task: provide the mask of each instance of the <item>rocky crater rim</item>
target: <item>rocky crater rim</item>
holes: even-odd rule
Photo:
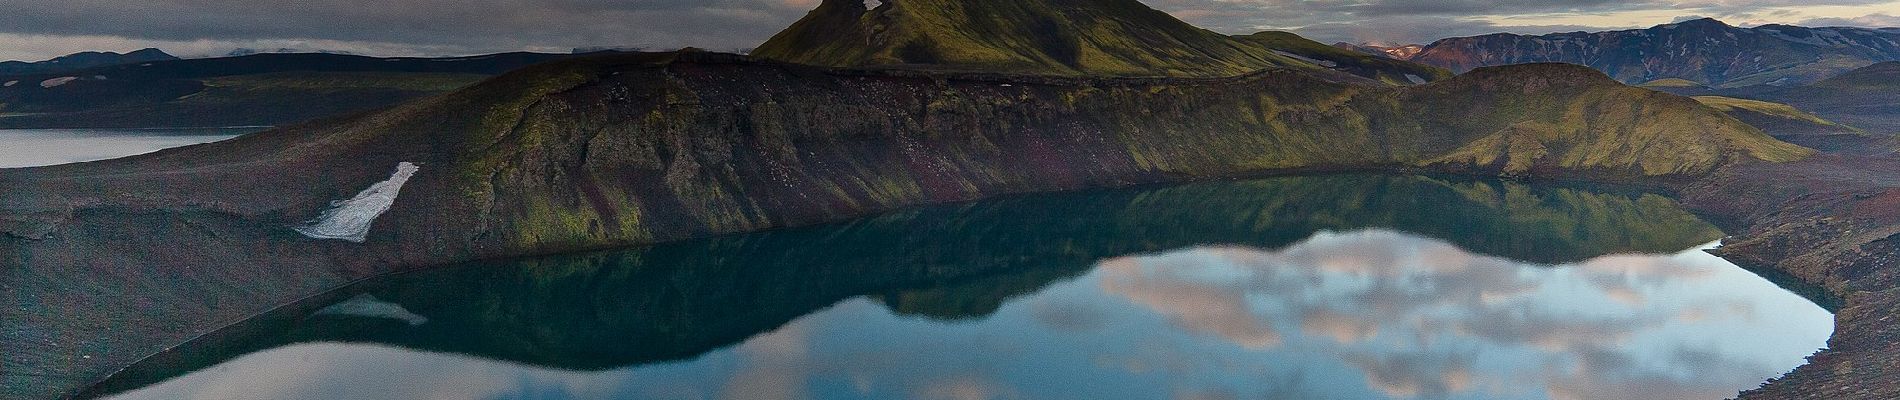
[[[562,162],[568,148],[576,149],[582,160],[565,165],[588,166],[586,155],[608,151],[594,145],[604,143],[590,139],[578,145],[563,141],[576,132],[546,125],[570,115],[604,115],[591,108],[610,102],[588,96],[613,95],[630,81],[654,87],[643,88],[668,97],[645,100],[653,107],[700,106],[697,88],[679,86],[683,81],[678,75],[696,74],[707,93],[731,95],[733,88],[745,85],[719,83],[721,66],[766,65],[776,67],[767,73],[831,78],[794,79],[795,88],[821,94],[843,84],[832,78],[875,77],[908,78],[916,88],[932,88],[951,83],[964,84],[953,89],[960,91],[974,90],[967,82],[992,83],[996,86],[1033,84],[1084,88],[1096,86],[1160,86],[1178,84],[1182,87],[1219,88],[1264,77],[1286,77],[1316,84],[1309,91],[1332,91],[1321,96],[1375,87],[1382,91],[1427,95],[1443,87],[1465,87],[1476,81],[1478,88],[1506,92],[1545,93],[1552,88],[1628,88],[1586,67],[1558,64],[1540,64],[1486,68],[1443,82],[1400,88],[1337,82],[1319,78],[1303,71],[1272,69],[1235,77],[1213,78],[1098,78],[986,73],[982,74],[891,69],[836,69],[760,60],[734,55],[687,51],[681,52],[583,58],[546,64],[504,75],[447,95],[407,104],[383,112],[264,132],[249,139],[195,146],[113,161],[0,172],[0,185],[32,185],[36,179],[77,180],[93,177],[123,177],[126,169],[139,170],[137,174],[167,177],[213,174],[233,167],[266,164],[330,168],[350,176],[333,179],[335,188],[317,189],[293,199],[274,198],[257,205],[244,203],[242,193],[226,199],[203,199],[174,194],[142,198],[132,195],[128,205],[118,202],[128,197],[76,199],[79,203],[61,204],[57,208],[68,210],[60,219],[69,218],[75,204],[94,209],[117,207],[154,210],[209,209],[241,217],[289,218],[293,215],[305,215],[333,199],[345,198],[368,184],[389,177],[385,167],[399,160],[444,166],[418,176],[419,186],[438,190],[446,188],[463,189],[462,182],[476,181],[486,185],[470,190],[473,202],[444,215],[479,215],[485,219],[496,210],[497,190],[518,190],[502,179],[520,179],[528,183],[545,184],[550,177],[585,175],[589,170],[571,166],[549,170],[544,176],[533,173],[504,177],[503,172],[518,171],[521,163],[549,158]],[[916,205],[1032,191],[1072,190],[1092,185],[1154,183],[1335,170],[1351,165],[1366,170],[1457,172],[1445,171],[1393,161],[1337,160],[1320,159],[1310,164],[1226,164],[1232,160],[1207,160],[1166,152],[1167,146],[1139,149],[1147,154],[1124,147],[1152,146],[1152,141],[1172,138],[1164,135],[1183,134],[1180,129],[1149,130],[1127,143],[1110,143],[1106,148],[1132,151],[1133,162],[1148,163],[1128,168],[1148,168],[1106,172],[1069,170],[1062,166],[1056,170],[1067,174],[1102,173],[1110,178],[1073,179],[1070,183],[1034,190],[1009,185],[1015,182],[982,182],[999,185],[997,189],[959,193],[957,185],[975,185],[971,182],[941,182],[935,187],[910,188],[901,183],[885,183],[887,187],[839,188],[839,192],[869,191],[862,199],[845,199],[856,203],[830,204],[836,210],[817,216],[799,216],[804,219],[763,219],[755,196],[750,210],[729,211],[716,209],[727,204],[684,204],[713,210],[701,215],[685,216],[702,220],[682,222],[703,224],[704,232],[665,232],[672,225],[635,226],[646,231],[630,231],[631,235],[662,233],[668,236],[634,236],[595,242],[546,235],[586,233],[595,215],[611,221],[617,211],[646,218],[654,208],[644,206],[616,209],[617,205],[593,192],[575,194],[576,199],[515,198],[524,211],[515,211],[529,219],[519,220],[499,217],[493,223],[535,223],[524,228],[541,229],[515,243],[482,242],[470,245],[455,240],[488,240],[483,235],[510,230],[480,224],[471,239],[453,236],[461,232],[411,232],[418,237],[428,237],[441,243],[410,246],[382,242],[396,251],[436,251],[422,256],[397,256],[372,262],[408,267],[436,266],[474,259],[489,259],[572,252],[590,248],[623,247],[628,244],[650,244],[701,235],[754,231],[855,215],[900,204]],[[1543,142],[1556,127],[1518,123],[1473,142],[1497,147],[1468,147],[1468,154],[1491,154],[1492,150],[1509,153],[1514,149],[1530,149],[1539,153],[1565,150],[1569,144],[1551,145]],[[1262,116],[1257,110],[1242,109],[1235,120],[1264,119],[1275,122],[1312,123],[1320,127],[1336,127],[1326,113],[1346,109],[1337,97],[1319,99],[1327,104],[1297,103],[1293,107],[1273,108],[1283,114]],[[1166,115],[1174,123],[1197,120],[1196,109],[1165,102],[1139,103],[1157,94],[1134,90],[1132,97],[1096,99],[1098,108],[1145,104],[1159,108],[1174,106]],[[1726,118],[1685,98],[1678,99],[1697,108],[1677,109],[1674,103],[1658,104],[1669,112],[1685,112],[1697,118],[1706,118],[1730,140],[1748,139],[1739,122]],[[669,167],[665,172],[666,183],[644,183],[664,189],[683,190],[734,184],[716,180],[701,186],[692,174],[701,172]],[[662,143],[681,147],[704,146],[706,140],[729,140],[712,131],[686,129],[666,132]],[[1571,166],[1530,165],[1517,172],[1522,177],[1537,179],[1564,177],[1566,173],[1587,176],[1593,165]],[[923,111],[913,118],[923,121],[923,133],[938,127],[967,127],[982,123],[949,118],[960,113],[933,114]],[[944,179],[946,164],[927,161],[912,166],[919,182]],[[1651,176],[1638,182],[1663,182],[1672,187],[1693,185],[1691,173]],[[744,152],[681,153],[680,157],[713,157],[708,163],[728,162]],[[665,201],[720,199],[730,196],[729,192],[684,193]],[[1696,164],[1694,168],[1718,168],[1745,160],[1718,154],[1713,158],[1697,160],[1716,164]],[[8,228],[9,235],[29,236],[53,230],[29,223]],[[400,220],[430,217],[398,204],[390,217]],[[640,70],[663,78],[657,81],[615,77],[620,74]],[[366,171],[350,170],[351,166],[324,164],[345,158],[354,163],[379,165]],[[1383,113],[1409,109],[1405,105],[1377,104],[1366,112]],[[580,205],[574,211],[548,212],[549,204],[564,205],[556,200]],[[1188,136],[1182,138],[1215,143],[1236,138]],[[581,189],[601,191],[599,181],[582,181]],[[1092,141],[1104,134],[1082,130],[1078,138]],[[766,192],[771,188],[738,186],[721,190],[751,190]],[[20,214],[8,215],[7,210],[0,208],[0,222],[11,221]],[[1408,114],[1381,114],[1376,117],[1402,121]],[[3,199],[5,208],[30,203],[16,199]],[[1241,127],[1256,130],[1255,134],[1282,132],[1248,125]],[[476,255],[468,259],[440,258],[445,254]],[[536,186],[526,186],[527,193],[509,193],[515,196],[533,196]],[[1465,170],[1472,175],[1497,176],[1484,170]],[[1111,159],[1120,155],[1104,153],[1089,160]],[[924,93],[925,100],[941,100],[952,97],[930,98],[941,93]],[[386,142],[401,144],[407,147],[375,147]],[[1360,143],[1334,145],[1361,150]],[[446,126],[453,129],[423,130],[418,128]],[[883,85],[873,85],[865,91],[884,90]],[[937,80],[935,87],[915,80]],[[641,123],[661,124],[667,121],[650,119]],[[375,232],[371,232],[370,244],[378,244]],[[265,149],[264,144],[281,144],[285,146]],[[461,181],[441,178],[438,171]],[[59,199],[57,191],[48,191],[51,198]],[[745,130],[733,130],[728,134],[747,134]],[[858,132],[842,131],[837,134],[862,135]],[[263,193],[283,197],[296,197],[281,193]],[[886,195],[878,190],[897,192],[897,196]],[[985,110],[976,106],[955,110]],[[403,201],[427,201],[405,196]],[[350,153],[370,147],[376,151]],[[983,130],[969,127],[979,133],[998,133]],[[461,133],[443,134],[442,130],[453,130]],[[1358,135],[1361,130],[1349,130],[1344,132]],[[153,169],[132,168],[149,164]],[[655,67],[666,67],[667,71],[654,71]],[[1257,146],[1255,142],[1243,142],[1247,146]],[[489,149],[508,150],[496,154]],[[1662,168],[1662,172],[1684,171]],[[451,246],[468,246],[466,251]],[[1187,164],[1191,162],[1208,162],[1212,164]],[[1309,144],[1324,149],[1325,144]],[[916,163],[917,158],[901,160]],[[1423,132],[1432,132],[1426,128],[1416,128]],[[729,120],[714,120],[724,125]],[[660,148],[652,145],[638,149]],[[645,79],[649,75],[631,75]],[[1366,128],[1354,124],[1351,129]],[[1346,93],[1348,100],[1356,93]],[[1516,104],[1507,99],[1502,104]],[[660,210],[670,212],[698,211]]]

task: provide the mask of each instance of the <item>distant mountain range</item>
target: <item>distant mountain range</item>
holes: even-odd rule
[[[352,55],[356,54],[348,51],[333,50],[285,48],[266,49],[250,48],[238,48],[224,54],[225,57],[234,57],[259,54],[281,54],[304,53],[314,53],[333,54]]]
[[[1480,67],[1535,62],[1562,62],[1590,66],[1624,82],[1634,84],[1666,79],[1681,79],[1712,87],[1738,87],[1756,85],[1795,86],[1820,80],[1877,62],[1900,60],[1900,28],[1877,29],[1844,27],[1813,28],[1785,25],[1766,25],[1741,29],[1714,19],[1705,18],[1635,30],[1557,33],[1533,36],[1504,33],[1443,39],[1422,47],[1416,54],[1405,58],[1383,48],[1354,48],[1360,51],[1379,53],[1462,72]]]
[[[23,74],[0,74],[0,128],[133,128],[243,126],[273,126],[373,109],[424,96],[446,92],[521,67],[576,55],[567,54],[511,53],[445,58],[387,58],[315,53],[282,54],[268,53],[231,57],[140,62]]]
[[[38,62],[8,61],[0,62],[0,75],[12,75],[62,72],[102,66],[157,61],[179,60],[177,58],[153,47],[122,54],[113,52],[101,52],[91,51],[72,54]]]

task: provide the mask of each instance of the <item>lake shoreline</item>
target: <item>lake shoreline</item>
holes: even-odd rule
[[[1258,179],[1207,181],[1194,183],[1143,185],[1125,188],[1084,190],[1033,194],[1011,195],[974,202],[912,207],[863,219],[809,227],[773,229],[759,232],[599,253],[562,255],[553,259],[582,259],[609,257],[616,253],[669,253],[668,248],[694,248],[702,243],[730,242],[735,243],[781,242],[804,243],[814,247],[796,246],[807,254],[854,254],[823,249],[839,247],[825,243],[839,243],[820,239],[833,237],[829,232],[858,232],[871,226],[876,234],[859,234],[851,237],[896,237],[892,232],[907,232],[925,241],[944,240],[976,243],[978,239],[954,239],[958,237],[1068,238],[1072,239],[1027,242],[1020,244],[1045,243],[1058,249],[1070,248],[1060,244],[1074,240],[1083,249],[1098,248],[1102,242],[1094,236],[1116,236],[1112,234],[1091,235],[1083,234],[1099,226],[1114,226],[1118,232],[1154,232],[1148,235],[1133,233],[1131,237],[1153,237],[1156,242],[1103,251],[1091,250],[1081,254],[1131,256],[1163,253],[1197,245],[1234,246],[1258,246],[1263,249],[1281,249],[1291,243],[1305,242],[1324,232],[1341,233],[1367,229],[1376,231],[1409,232],[1428,237],[1445,237],[1460,249],[1478,254],[1545,266],[1587,264],[1606,255],[1619,254],[1651,254],[1675,252],[1699,252],[1697,244],[1718,239],[1721,235],[1714,227],[1695,221],[1695,217],[1660,200],[1660,196],[1648,191],[1620,191],[1621,187],[1604,188],[1599,185],[1541,184],[1525,184],[1502,180],[1457,176],[1425,176],[1382,174],[1334,174],[1330,175],[1303,175]],[[271,344],[227,346],[219,343],[253,343],[243,338],[280,321],[308,315],[310,311],[358,293],[375,293],[378,299],[413,307],[430,301],[389,293],[389,282],[378,282],[322,295],[315,299],[280,308],[277,316],[249,320],[223,329],[200,342],[194,342],[180,347],[177,353],[168,352],[140,364],[132,371],[113,378],[110,385],[96,385],[88,395],[106,393],[146,386],[138,382],[152,382],[167,376],[154,374],[154,365],[184,365],[179,367],[159,367],[171,371],[189,371],[203,368],[190,366],[219,361],[257,349],[278,347]],[[452,277],[462,273],[482,276],[483,272],[463,272],[459,271],[512,270],[517,268],[498,268],[500,264],[536,265],[539,259],[518,259],[514,261],[490,261],[406,272],[386,280],[400,282],[429,281],[426,277]],[[970,232],[984,232],[989,234],[947,236],[937,232],[941,225],[923,221],[958,221],[955,226],[966,226],[963,221],[1018,221],[1025,216],[1031,220],[1001,226],[1029,225],[1034,226],[1060,225],[1071,227],[1057,230],[1029,228],[976,228]],[[423,283],[422,287],[456,288],[463,287],[478,293],[494,291],[480,282],[507,282],[515,279],[469,278],[436,283]],[[1018,275],[1017,270],[1042,270],[1047,265],[1089,264],[1076,259],[1060,262],[996,263],[995,273],[1001,275]],[[879,252],[875,262],[836,260],[832,262],[895,267],[914,263],[905,262],[912,252]],[[996,214],[967,211],[973,209],[1023,209],[1022,204],[1045,205],[1030,208],[1041,212],[1011,212],[1009,218],[996,218]],[[787,273],[792,276],[821,276],[811,271],[832,269],[812,268],[795,262],[772,270],[806,271]],[[663,275],[639,278],[649,273],[629,273],[635,277],[603,280],[612,281],[628,279],[668,282],[680,282],[681,278]],[[836,275],[857,276],[880,268],[862,269],[835,265]],[[903,248],[930,254],[928,247],[879,242],[874,248]],[[1263,235],[1251,230],[1265,221],[1274,221],[1277,226],[1290,225],[1291,231],[1280,233],[1285,228],[1266,229],[1259,232],[1277,232]],[[569,296],[590,290],[575,287],[566,289],[547,288],[530,291],[536,293],[563,293]],[[434,319],[448,316],[434,307],[424,306],[415,310]],[[1401,220],[1384,222],[1387,214],[1359,210],[1398,210]],[[1333,198],[1365,198],[1367,203],[1352,202],[1330,207]],[[934,271],[961,271],[960,263],[949,262],[943,266],[929,268]],[[1220,188],[1254,188],[1258,187],[1306,187],[1301,190],[1215,189]],[[629,293],[629,297],[649,290],[620,289],[599,291],[599,293]],[[1362,183],[1369,180],[1376,182],[1407,182],[1403,184],[1371,185],[1382,189],[1352,189],[1369,186]],[[1437,210],[1429,213],[1405,212],[1422,200],[1425,210]],[[1103,199],[1124,199],[1114,201],[1064,202],[1076,198]],[[1302,199],[1291,202],[1305,206],[1279,206],[1277,199]],[[500,302],[507,304],[537,304],[529,298]],[[610,307],[613,311],[604,314],[646,314]],[[1489,204],[1489,212],[1475,212],[1472,204]],[[794,260],[814,259],[823,264],[825,257],[787,256]],[[944,248],[966,250],[972,246],[952,243]],[[491,327],[485,331],[512,332],[520,329]],[[190,354],[214,349],[223,356]],[[638,338],[623,338],[611,342],[649,342]],[[502,357],[504,361],[534,363],[535,359],[515,359]],[[639,264],[671,265],[676,263],[659,261],[647,261]],[[1008,251],[998,253],[999,259],[1014,259]],[[744,254],[769,254],[775,251],[751,250]],[[1065,211],[1080,212],[1075,218],[1064,218]],[[727,313],[701,311],[695,315],[719,315]],[[1437,230],[1446,226],[1466,227],[1470,229]],[[846,292],[834,297],[845,298],[861,292]],[[938,279],[965,279],[955,275],[944,275]],[[1260,215],[1264,218],[1257,222],[1246,215]],[[940,257],[924,255],[923,259],[944,260]],[[624,276],[628,275],[596,272],[604,276]],[[993,215],[988,218],[968,218],[972,215]],[[634,256],[627,259],[647,260],[648,256]],[[1546,221],[1552,223],[1523,225],[1534,221]],[[762,293],[779,293],[785,290],[763,290]],[[440,290],[410,290],[408,292],[436,292]],[[717,265],[707,265],[712,271],[720,271]],[[1100,221],[1118,221],[1112,225],[1104,225]],[[605,329],[614,332],[631,331],[627,329]],[[753,336],[745,334],[730,337],[734,339]],[[769,322],[759,328],[778,326]],[[697,283],[684,286],[702,286],[710,283]],[[568,304],[561,301],[547,301],[551,304]],[[1137,201],[1124,207],[1122,201]],[[1550,238],[1572,238],[1554,242]],[[624,268],[608,267],[603,270],[619,270]],[[585,370],[601,367],[590,364]],[[1560,243],[1576,243],[1577,248]],[[628,300],[635,305],[647,303]],[[1530,243],[1540,243],[1527,247],[1519,247]],[[1127,219],[1136,216],[1149,216],[1145,218]],[[591,278],[569,278],[587,281]],[[709,245],[708,248],[729,248]],[[585,348],[597,346],[571,346]],[[882,293],[876,290],[867,293]]]
[[[187,339],[171,341],[133,359],[127,359],[111,371],[118,371],[178,346],[206,337],[220,336],[222,331],[239,327],[240,323],[255,317],[271,314],[313,298],[319,298],[358,283],[391,276],[473,263],[493,262],[627,248],[621,245],[495,258],[463,260],[447,263],[407,266],[392,266],[379,272],[329,284],[314,293],[274,305],[263,311],[239,316]],[[1828,295],[1846,299],[1844,310],[1838,315],[1836,336],[1859,335],[1868,330],[1862,320],[1869,303],[1865,298],[1843,295],[1839,285],[1824,285]],[[1278,177],[1320,176],[1342,174],[1410,175],[1422,172],[1414,168],[1391,169],[1351,169],[1331,171],[1277,171],[1197,181],[1226,181]],[[1686,205],[1700,213],[1735,217],[1739,220],[1748,220],[1732,211],[1716,210],[1706,206],[1707,200],[1689,196],[1705,196],[1718,190],[1719,186],[1693,186],[1684,190],[1664,190],[1672,195],[1681,197]],[[1586,185],[1614,190],[1655,191],[1667,187],[1656,185],[1632,185],[1598,181],[1531,179],[1534,184],[1562,185]],[[1194,185],[1196,181],[1157,182],[1116,187],[1100,187],[1050,192],[1032,192],[1001,195],[995,198],[1047,195],[1051,193],[1185,185]],[[1829,356],[1856,355],[1854,348],[1836,345],[1817,355],[1817,360],[1830,360]],[[1713,251],[1725,258],[1745,258],[1765,250],[1757,249],[1741,250],[1725,248]],[[1805,283],[1814,276],[1790,272],[1789,264],[1763,263],[1772,271],[1786,272]],[[67,390],[69,394],[78,395],[80,388],[88,388],[113,377],[114,372],[91,379],[85,384]],[[635,245],[642,246],[660,245],[679,241],[735,235],[723,234],[684,238],[672,241]],[[1432,175],[1473,179],[1497,179],[1484,175],[1474,175],[1437,173]],[[1789,377],[1797,377],[1811,369],[1810,363],[1790,372]],[[765,232],[799,228],[803,226],[784,226],[748,232]],[[963,202],[910,205],[905,208],[941,206]],[[1758,230],[1757,226],[1766,222],[1757,221],[1743,227],[1744,232]],[[1749,396],[1775,396],[1779,394],[1760,394],[1745,392]],[[1798,378],[1776,381],[1784,386]],[[816,224],[829,224],[837,221],[823,221]],[[1699,200],[1705,207],[1697,207]],[[1736,235],[1730,242],[1744,235]]]
[[[1900,209],[1893,206],[1900,197],[1899,160],[1887,157],[1822,154],[1810,159],[1791,163],[1735,166],[1684,190],[1684,205],[1705,212],[1732,218],[1741,226],[1715,253],[1738,264],[1765,266],[1825,289],[1830,297],[1843,300],[1829,348],[1813,356],[1810,362],[1759,389],[1741,393],[1743,399],[1792,399],[1893,398],[1900,395],[1900,383],[1890,378],[1900,372],[1900,359],[1890,356],[1900,349],[1900,321],[1893,320],[1893,310],[1900,310],[1900,268],[1896,268],[1896,235],[1900,235]]]

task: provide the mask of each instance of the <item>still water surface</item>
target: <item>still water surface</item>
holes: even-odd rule
[[[110,159],[152,152],[162,149],[223,140],[265,128],[232,128],[129,129],[0,129],[0,168],[30,167]]]
[[[126,399],[516,399],[701,398],[1190,399],[1275,398],[1626,399],[1725,398],[1800,365],[1832,332],[1831,314],[1814,303],[1703,251],[1722,235],[1660,195],[1426,177],[1350,175],[1272,179],[1014,198],[909,211],[846,223],[679,243],[633,250],[484,263],[380,279],[271,314],[135,366],[93,390]]]

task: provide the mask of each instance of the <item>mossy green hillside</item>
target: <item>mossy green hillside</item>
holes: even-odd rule
[[[1424,113],[1417,120],[1432,127],[1430,131],[1460,135],[1463,144],[1431,162],[1494,166],[1509,174],[1545,174],[1592,169],[1639,170],[1646,176],[1697,174],[1736,160],[1792,161],[1812,154],[1810,150],[1776,140],[1760,130],[1708,108],[1688,98],[1618,84],[1605,75],[1580,66],[1564,64],[1528,64],[1516,66],[1480,68],[1444,82],[1411,90],[1401,103],[1418,105]],[[1705,134],[1682,134],[1699,130]]]

